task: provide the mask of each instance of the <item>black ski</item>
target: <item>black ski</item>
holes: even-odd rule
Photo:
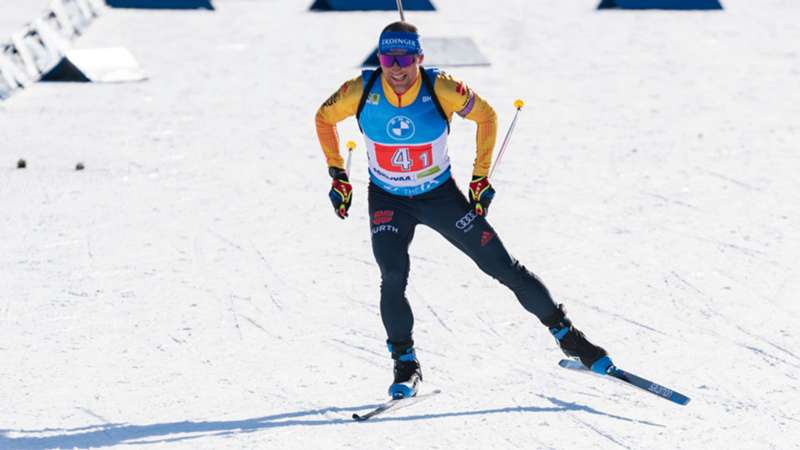
[[[372,410],[362,415],[354,413],[351,417],[358,422],[362,422],[391,410],[394,410],[409,406],[423,400],[431,397],[442,392],[438,389],[427,393],[419,394],[413,397],[408,398],[392,399],[378,406]]]
[[[632,386],[646,391],[665,399],[684,406],[690,402],[690,398],[671,389],[665,387],[659,384],[618,368],[615,366],[611,366],[606,376],[608,376]],[[561,367],[574,370],[596,374],[579,362],[571,359],[563,359],[558,363]],[[595,375],[602,376],[600,373]]]

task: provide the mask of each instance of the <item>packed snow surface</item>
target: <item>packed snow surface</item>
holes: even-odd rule
[[[800,3],[795,0],[724,0],[724,12],[595,11],[596,1],[435,0],[438,12],[406,12],[428,37],[472,37],[493,66],[449,69],[495,106],[500,120],[500,141],[512,117],[516,97],[526,101],[508,152],[492,180],[498,192],[488,217],[511,252],[542,279],[587,336],[608,349],[620,366],[689,395],[693,401],[685,408],[612,381],[560,369],[561,354],[547,331],[502,287],[430,229],[419,228],[411,248],[412,266],[408,296],[416,314],[415,338],[425,377],[422,390],[443,389],[437,397],[360,425],[349,418],[384,400],[392,372],[378,309],[379,272],[372,258],[366,200],[366,160],[361,143],[353,161],[354,205],[346,222],[335,217],[327,197],[329,180],[313,127],[315,109],[345,80],[355,76],[383,26],[397,18],[397,13],[310,13],[308,1],[217,0],[216,11],[107,10],[75,44],[79,48],[124,46],[136,56],[151,79],[135,84],[36,84],[0,105],[0,448],[307,449],[317,448],[470,449],[788,449],[800,443],[800,148]],[[456,180],[464,188],[474,159],[475,124],[455,118],[450,143]],[[338,127],[343,140],[361,138],[350,119]],[[27,159],[27,170],[15,169],[18,158]]]

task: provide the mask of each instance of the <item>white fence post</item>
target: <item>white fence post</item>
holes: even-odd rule
[[[0,52],[0,72],[6,81],[13,90],[19,87],[27,87],[31,84],[31,80],[27,76],[14,62],[7,58],[4,52]]]
[[[93,20],[94,16],[93,12],[87,2],[87,0],[74,0],[87,24]]]
[[[27,30],[23,30],[23,31],[16,33],[12,36],[12,42],[16,52],[22,62],[27,73],[31,79],[38,79],[40,75],[35,63],[34,58],[25,44],[24,39],[24,35]]]
[[[68,35],[68,37],[72,37],[76,35],[79,31],[70,19],[67,13],[61,0],[52,0],[51,4],[51,8],[52,12],[56,18],[62,31],[66,32]]]

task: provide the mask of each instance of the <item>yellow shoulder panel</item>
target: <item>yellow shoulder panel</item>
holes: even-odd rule
[[[339,139],[336,124],[347,118],[356,114],[363,90],[361,75],[346,82],[321,105],[316,114],[315,121],[317,134],[320,145],[326,157],[326,162],[329,167],[344,168],[344,163],[339,150]]]
[[[476,156],[473,168],[473,175],[484,176],[488,174],[491,164],[491,160],[497,132],[497,117],[493,108],[463,82],[448,74],[440,71],[434,89],[445,113],[450,117],[453,112],[477,124],[476,137]]]
[[[459,113],[468,107],[473,94],[470,88],[463,82],[444,72],[440,71],[434,85],[434,90],[445,113],[449,117],[454,113]]]

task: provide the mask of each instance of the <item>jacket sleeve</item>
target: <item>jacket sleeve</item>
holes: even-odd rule
[[[362,95],[362,76],[347,81],[324,102],[317,111],[315,119],[317,136],[321,147],[325,155],[328,167],[336,167],[344,170],[344,162],[339,150],[339,139],[336,124],[349,117],[355,115]]]
[[[473,175],[478,176],[488,175],[490,167],[497,134],[497,116],[491,105],[474,92],[463,82],[441,71],[437,77],[434,89],[445,113],[449,118],[455,113],[477,124],[476,139],[476,156],[473,167]]]

